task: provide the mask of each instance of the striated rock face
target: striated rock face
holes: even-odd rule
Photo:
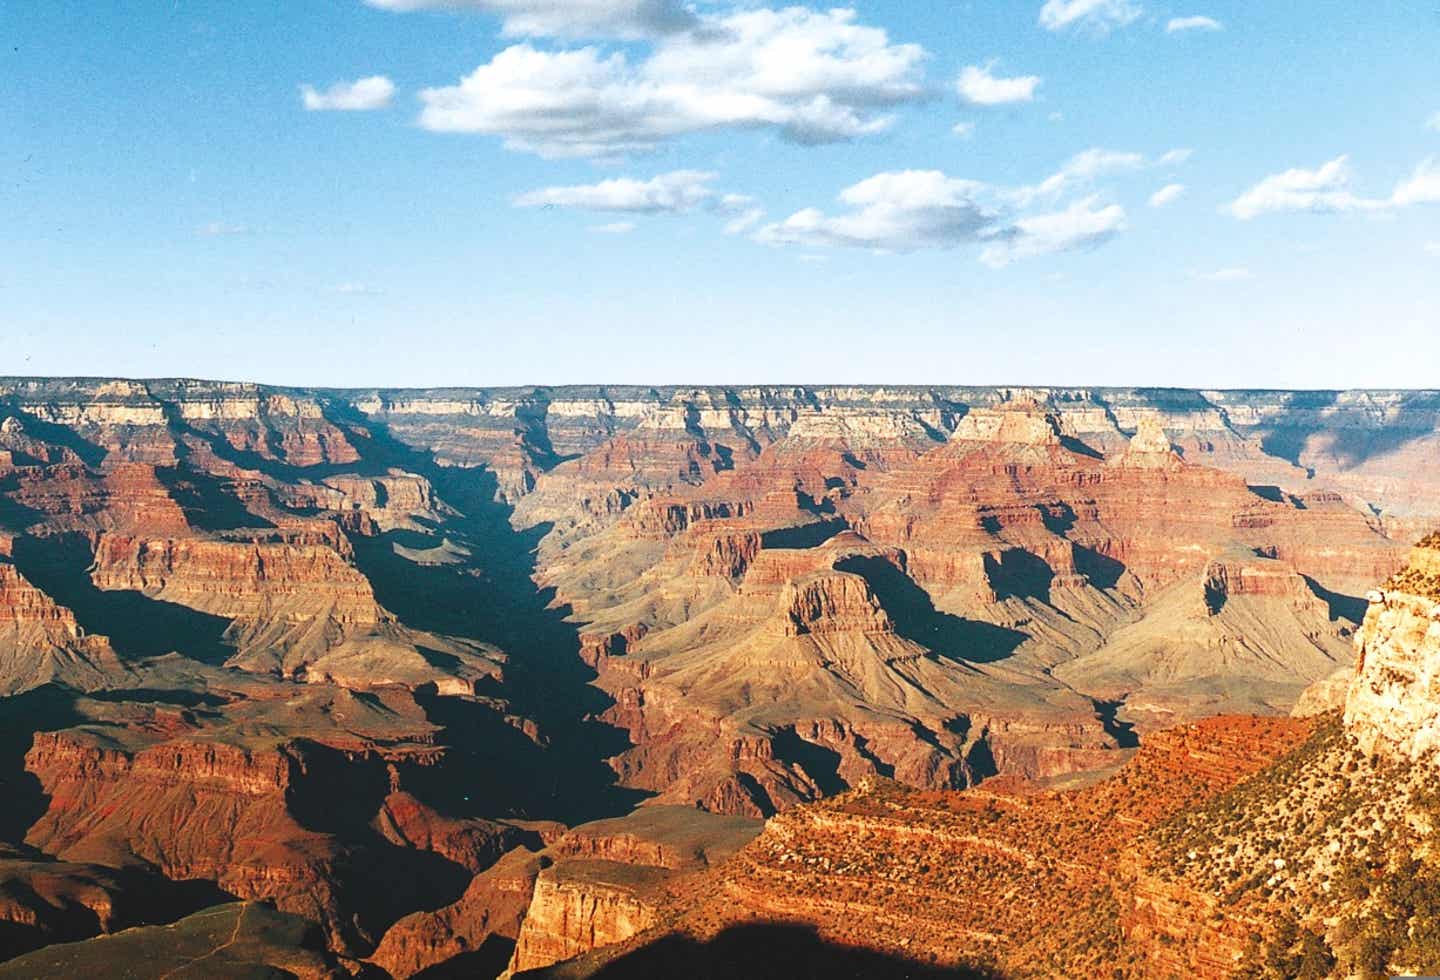
[[[1345,703],[1345,723],[1364,751],[1414,762],[1431,756],[1440,744],[1440,535],[1431,535],[1417,545],[1406,568],[1370,596],[1370,606],[1358,637],[1355,676]]]
[[[575,828],[542,852],[553,861],[540,870],[508,970],[512,974],[538,969],[626,940],[654,926],[671,890],[731,856],[759,832],[758,823],[741,818],[713,816],[685,808],[648,807],[627,818],[595,822]]]
[[[788,582],[780,597],[779,610],[785,635],[794,636],[855,631],[893,634],[894,625],[862,576],[842,572],[817,573]]]
[[[97,542],[92,579],[100,589],[135,591],[227,618],[248,619],[279,615],[291,618],[329,618],[342,625],[376,624],[382,615],[366,577],[332,548],[310,544],[217,541],[196,539],[150,538],[105,533]]]
[[[661,876],[650,870],[612,863],[573,861],[541,870],[536,882],[533,896],[521,928],[509,969],[514,972],[536,969],[578,956],[596,948],[622,942],[657,923],[657,911],[645,895],[657,885]]]

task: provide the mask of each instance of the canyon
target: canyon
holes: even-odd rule
[[[1440,716],[1435,611],[1440,592],[1440,392],[1191,392],[1171,389],[815,387],[330,390],[184,380],[0,378],[0,798],[0,976],[39,975],[120,955],[161,959],[232,933],[235,970],[260,965],[302,976],[621,975],[746,963],[757,943],[814,960],[864,953],[871,973],[1231,975],[1252,962],[1322,951],[1333,965],[1380,954],[1311,917],[1269,930],[1287,895],[1358,921],[1395,896],[1321,899],[1357,861],[1391,867],[1411,831],[1367,831],[1365,849],[1342,842],[1363,819],[1388,827],[1424,810]],[[1288,847],[1298,813],[1317,835],[1315,847]],[[1417,953],[1396,940],[1383,953],[1398,966]]]

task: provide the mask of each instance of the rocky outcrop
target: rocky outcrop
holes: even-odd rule
[[[407,977],[440,963],[506,940],[515,941],[510,970],[543,966],[626,938],[652,921],[656,886],[683,881],[730,857],[759,831],[758,822],[710,815],[685,807],[644,807],[625,817],[582,824],[553,839],[538,853],[517,847],[474,878],[463,896],[451,906],[402,918],[386,934],[371,960],[397,977]]]
[[[515,826],[482,819],[458,819],[442,815],[408,792],[396,790],[386,797],[373,823],[384,838],[400,846],[434,852],[474,873],[478,873],[494,864],[502,855],[525,842],[538,839],[538,835]]]
[[[492,866],[474,877],[458,901],[434,911],[415,912],[399,920],[388,929],[370,960],[397,979],[416,975],[435,965],[480,952],[489,942],[515,942],[531,903],[537,878],[542,868],[542,857],[521,847],[508,853]]]
[[[655,870],[601,861],[571,861],[541,870],[508,969],[513,973],[544,967],[600,947],[622,942],[655,924],[657,916],[654,900],[647,898],[662,878]]]
[[[688,808],[649,807],[627,818],[591,823],[575,828],[543,852],[553,861],[539,872],[530,904],[509,965],[510,974],[541,968],[626,940],[656,924],[669,887],[729,858],[760,830],[757,821],[699,813]]]
[[[1204,570],[1202,582],[1204,606],[1210,615],[1218,615],[1233,597],[1254,596],[1277,598],[1303,602],[1316,602],[1316,596],[1294,569],[1278,561],[1218,559],[1211,561]]]
[[[780,625],[786,636],[854,631],[884,633],[893,632],[894,625],[862,576],[848,573],[833,571],[813,574],[788,583],[779,600]]]
[[[1174,935],[1192,927],[1247,941],[1249,923],[1209,921],[1174,891],[1133,882],[1146,832],[1205,806],[1302,742],[1312,730],[1311,722],[1226,716],[1159,734],[1111,778],[1062,792],[1005,782],[959,793],[914,790],[883,779],[861,779],[851,791],[774,816],[749,845],[707,875],[671,888],[652,913],[660,924],[610,949],[596,950],[566,967],[565,976],[604,975],[605,966],[686,935],[701,943],[734,926],[756,920],[811,928],[828,944],[886,954],[896,973],[934,967],[1067,976],[1157,976],[1170,963],[1179,975],[1224,976],[1233,968],[1233,945],[1217,941],[1198,970]],[[552,922],[565,915],[566,897],[556,894]],[[1226,971],[1206,973],[1207,962],[1224,963]]]
[[[1296,700],[1290,715],[1299,718],[1313,717],[1343,708],[1355,675],[1353,666],[1344,666],[1329,675],[1314,682],[1305,688]]]
[[[1370,606],[1358,636],[1355,678],[1345,703],[1345,723],[1364,751],[1414,762],[1431,757],[1440,745],[1440,535],[1431,535],[1415,546],[1408,567],[1369,596]]]

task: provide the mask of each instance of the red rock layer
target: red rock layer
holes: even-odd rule
[[[282,609],[292,616],[322,614],[342,624],[374,624],[383,617],[367,579],[327,543],[238,542],[188,538],[159,538],[105,533],[97,542],[92,579],[100,589],[136,590],[224,617],[254,619]]]

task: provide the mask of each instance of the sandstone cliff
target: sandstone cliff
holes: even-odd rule
[[[1440,744],[1440,535],[1431,535],[1416,545],[1407,568],[1370,595],[1370,605],[1359,639],[1355,678],[1345,704],[1345,721],[1363,750],[1415,762],[1431,756]]]

